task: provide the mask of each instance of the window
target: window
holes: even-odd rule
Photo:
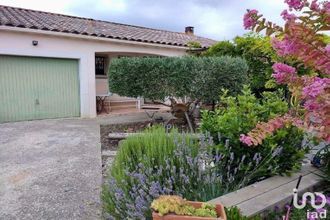
[[[95,71],[96,75],[105,75],[105,57],[101,57],[97,56],[95,58]]]

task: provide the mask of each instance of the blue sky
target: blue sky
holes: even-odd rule
[[[242,18],[247,8],[255,8],[269,19],[282,25],[282,21],[279,15],[285,6],[282,0],[58,0],[54,1],[46,0],[0,0],[0,4],[46,11],[86,17],[128,24],[168,30],[180,32],[184,31],[184,26],[194,26],[196,34],[202,36],[211,38],[217,40],[230,40],[236,36],[246,33],[242,26]]]

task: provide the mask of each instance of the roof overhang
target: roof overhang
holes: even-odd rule
[[[93,36],[77,34],[70,33],[66,33],[50,31],[41,30],[25,28],[8,26],[0,26],[0,31],[7,31],[14,32],[29,33],[36,34],[47,35],[66,38],[72,38],[86,40],[96,41],[109,42],[128,45],[132,45],[158,48],[162,48],[187,51],[190,48],[186,47],[172,45],[160,44],[144,42],[135,41],[123,40]]]

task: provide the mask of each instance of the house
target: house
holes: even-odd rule
[[[181,56],[187,53],[188,43],[193,41],[199,42],[205,49],[216,42],[212,40],[194,35],[192,27],[187,27],[183,33],[154,29],[85,18],[65,15],[6,6],[0,6],[0,122],[4,122],[39,119],[73,117],[96,117],[96,94],[108,94],[107,77],[107,72],[111,59],[122,56]],[[122,97],[112,96],[117,99],[125,99]]]

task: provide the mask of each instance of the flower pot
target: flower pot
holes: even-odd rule
[[[227,220],[226,215],[224,208],[222,204],[216,204],[216,206],[217,218],[207,217],[186,216],[171,214],[167,214],[163,216],[161,216],[156,212],[154,211],[152,214],[153,220]],[[188,201],[189,204],[196,208],[200,208],[203,203],[202,202],[198,202]]]

